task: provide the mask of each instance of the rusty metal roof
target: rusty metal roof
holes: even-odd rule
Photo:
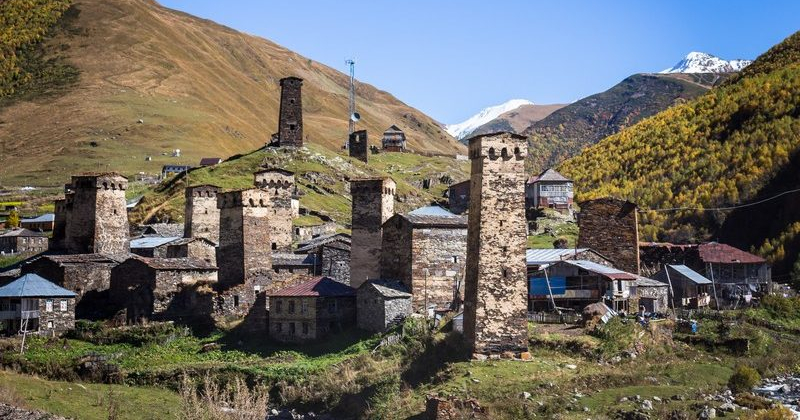
[[[700,258],[706,263],[720,263],[731,264],[735,263],[748,264],[757,264],[767,262],[764,258],[755,255],[741,250],[730,245],[714,242],[698,245]]]
[[[277,297],[281,296],[288,297],[346,297],[355,296],[356,290],[349,286],[338,282],[328,277],[319,277],[312,280],[276,291],[270,294],[270,296]]]

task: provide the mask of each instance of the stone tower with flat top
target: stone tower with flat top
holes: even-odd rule
[[[303,147],[303,123],[301,90],[303,79],[295,77],[288,77],[280,80],[281,92],[278,134],[278,146],[283,147]]]
[[[219,243],[219,234],[220,228],[219,224],[220,216],[220,212],[217,206],[217,195],[219,192],[219,187],[212,185],[200,185],[186,188],[185,193],[185,213],[184,238],[205,238],[215,243]]]
[[[509,133],[495,133],[472,137],[469,142],[469,156],[471,160],[470,197],[468,224],[465,288],[464,331],[467,342],[474,353],[524,352],[528,348],[526,267],[526,247],[527,231],[525,213],[525,158],[527,154],[527,137]]]

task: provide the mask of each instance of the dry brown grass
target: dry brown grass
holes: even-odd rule
[[[4,403],[15,407],[24,408],[28,408],[27,404],[24,398],[20,395],[12,388],[4,385],[0,385],[0,403]]]
[[[266,417],[267,407],[269,396],[266,388],[258,387],[250,389],[241,378],[236,378],[233,382],[223,386],[207,375],[199,386],[185,376],[180,392],[182,402],[181,411],[181,419],[188,420],[262,420]]]
[[[202,156],[226,157],[262,146],[276,130],[279,101],[278,79],[292,75],[303,78],[304,131],[309,141],[338,151],[347,138],[347,78],[343,73],[301,56],[271,42],[178,12],[145,0],[75,0],[76,14],[67,27],[43,45],[81,71],[77,85],[61,95],[11,105],[0,110],[0,174],[5,182],[22,183],[27,176],[49,185],[62,184],[70,173],[82,170],[113,169],[130,175],[141,171],[157,173],[164,163],[197,164]],[[432,119],[373,86],[359,83],[357,87],[359,113],[363,116],[359,128],[368,130],[372,144],[378,144],[382,131],[394,123],[406,131],[410,148],[432,152],[465,153],[465,147],[444,132]],[[160,153],[178,148],[184,153],[182,158],[171,158]],[[154,160],[144,161],[149,154]]]

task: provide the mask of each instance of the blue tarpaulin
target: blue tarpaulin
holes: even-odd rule
[[[530,286],[530,290],[529,294],[534,296],[549,295],[550,292],[547,286],[547,279],[544,277],[529,277]],[[551,288],[553,295],[562,295],[566,294],[566,277],[550,277],[549,279]]]

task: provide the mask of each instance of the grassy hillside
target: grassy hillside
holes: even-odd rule
[[[796,187],[797,158],[800,144],[800,33],[796,33],[763,55],[743,74],[688,103],[674,107],[606,139],[563,164],[560,169],[575,179],[580,199],[611,195],[633,200],[644,208],[688,207],[702,209],[721,207],[745,203]],[[750,218],[739,219],[739,224],[720,230],[730,212],[689,210],[670,212],[646,211],[641,218],[645,239],[674,240],[681,241],[731,235],[733,230],[746,230],[748,234],[739,236],[737,244],[754,245],[771,238],[778,238],[797,218],[796,214],[780,217],[768,207],[754,208]],[[747,226],[754,226],[758,219],[782,222],[759,231],[749,231]],[[794,259],[798,253],[785,250],[773,260]],[[780,243],[787,243],[797,235],[790,233]],[[797,195],[784,197],[786,201],[796,202]],[[771,248],[778,248],[780,244],[774,242]]]
[[[249,188],[253,185],[252,173],[262,167],[276,167],[295,172],[298,185],[302,195],[299,201],[302,207],[328,217],[342,224],[349,224],[351,207],[348,179],[365,176],[391,176],[397,183],[398,200],[395,211],[402,212],[443,200],[442,195],[449,179],[457,182],[468,178],[469,170],[468,162],[446,157],[428,157],[407,153],[383,153],[370,155],[369,165],[314,144],[310,147],[296,150],[268,148],[263,148],[235,158],[214,167],[196,169],[161,184],[154,189],[148,190],[139,205],[131,215],[131,221],[136,222],[152,220],[183,220],[184,192],[187,185],[215,184],[225,189]],[[422,189],[423,179],[432,179],[434,184],[430,189]],[[301,224],[315,220],[301,220]]]
[[[705,74],[692,75],[688,74],[638,74],[629,77],[606,91],[584,98],[555,111],[550,115],[522,130],[522,134],[529,135],[529,164],[534,173],[557,164],[579,153],[583,148],[596,143],[602,139],[676,104],[684,102],[706,92],[709,87],[725,76]]]
[[[279,101],[279,79],[291,75],[303,78],[304,129],[309,143],[337,150],[347,138],[348,78],[343,73],[292,52],[269,41],[160,6],[152,0],[76,0],[58,19],[66,0],[3,1],[2,6],[32,11],[11,22],[13,33],[26,34],[15,29],[17,20],[35,25],[30,34],[12,43],[1,40],[3,51],[23,51],[36,40],[44,39],[34,47],[38,63],[62,63],[75,71],[53,76],[70,87],[45,96],[41,90],[18,91],[0,100],[0,145],[0,183],[10,185],[29,184],[56,185],[65,181],[68,174],[84,170],[115,169],[129,175],[141,172],[156,173],[165,163],[198,164],[200,157],[226,157],[262,146],[276,130]],[[367,129],[373,142],[379,142],[382,131],[394,123],[406,131],[411,149],[444,153],[464,153],[465,148],[444,132],[436,122],[390,95],[368,84],[357,83],[357,101],[362,120],[358,128]],[[21,73],[31,86],[44,86],[47,78],[35,72]],[[171,158],[168,152],[181,148],[182,158]],[[43,27],[52,29],[43,37]]]

